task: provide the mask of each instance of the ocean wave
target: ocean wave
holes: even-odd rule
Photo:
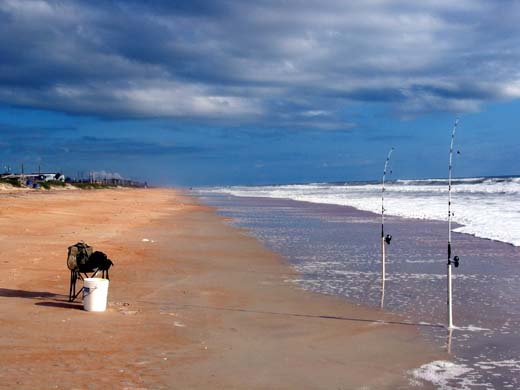
[[[463,226],[456,229],[456,231],[520,246],[520,203],[518,199],[520,192],[520,177],[496,177],[494,178],[475,178],[455,179],[452,184],[452,201],[453,221]],[[313,183],[309,184],[279,185],[275,186],[251,186],[217,187],[203,190],[207,192],[222,193],[236,196],[277,198],[316,203],[349,206],[376,213],[381,213],[381,183]],[[385,193],[385,214],[408,218],[443,220],[447,220],[447,181],[443,179],[419,179],[417,180],[398,180],[388,183]]]

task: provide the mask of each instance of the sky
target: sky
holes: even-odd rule
[[[456,118],[460,119],[456,137],[455,176],[520,175],[518,118],[520,107],[520,1],[439,0],[407,1],[372,0],[356,1],[337,0],[175,1],[148,1],[0,0],[0,169],[20,170],[22,162],[26,171],[60,171],[71,177],[86,177],[91,170],[165,186],[196,186],[380,180],[389,148],[395,147],[391,162],[393,178],[446,177],[451,129]]]

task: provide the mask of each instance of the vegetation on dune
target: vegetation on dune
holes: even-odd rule
[[[48,190],[52,188],[53,187],[65,187],[66,183],[61,181],[55,180],[51,181],[47,181],[37,182],[41,187],[46,189]]]
[[[2,183],[10,185],[14,187],[41,188],[48,190],[54,187],[59,187],[64,188],[67,186],[71,186],[80,189],[107,189],[121,187],[143,187],[141,183],[133,184],[137,182],[121,183],[114,184],[110,183],[102,183],[96,182],[92,183],[86,182],[66,182],[57,180],[45,181],[27,181],[28,186],[25,186],[25,181],[22,183],[19,178],[0,178],[0,184]]]
[[[21,185],[18,179],[11,178],[8,178],[4,179],[0,179],[0,183],[10,184],[11,185],[15,187],[21,187]]]
[[[101,189],[114,188],[117,186],[108,184],[90,183],[69,183],[73,186],[82,189]]]

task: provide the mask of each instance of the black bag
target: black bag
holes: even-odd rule
[[[108,271],[109,269],[113,264],[113,262],[109,259],[105,253],[99,251],[95,251],[90,257],[88,260],[88,265],[95,269],[97,268],[98,269],[103,271]]]

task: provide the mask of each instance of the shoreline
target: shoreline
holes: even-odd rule
[[[399,316],[384,314],[385,323],[381,323],[381,312],[349,304],[342,299],[305,291],[286,283],[287,277],[295,274],[284,261],[242,230],[228,225],[213,209],[199,204],[197,198],[179,191],[159,189],[54,192],[52,196],[20,197],[1,194],[0,199],[10,201],[0,212],[0,236],[5,242],[0,257],[7,270],[0,277],[0,302],[4,315],[0,321],[3,331],[0,344],[6,352],[0,359],[2,386],[61,388],[86,387],[93,372],[100,382],[91,384],[95,388],[111,387],[132,388],[350,388],[366,386],[373,388],[409,388],[407,371],[444,356],[426,343],[415,327],[398,325]],[[68,270],[65,264],[66,248],[81,238],[106,254],[116,263],[110,272],[109,307],[105,314],[82,312],[80,302],[70,304],[65,300],[68,289]],[[38,253],[26,252],[38,246]]]
[[[518,379],[515,374],[520,368],[517,358],[519,351],[516,341],[519,334],[520,313],[518,309],[520,281],[510,276],[518,269],[520,249],[509,244],[455,232],[453,238],[454,252],[462,258],[460,268],[453,269],[454,302],[454,317],[457,328],[449,335],[444,327],[446,315],[446,222],[423,220],[412,220],[400,217],[388,217],[385,231],[395,237],[387,251],[387,277],[384,299],[385,309],[403,316],[411,322],[442,325],[440,328],[420,328],[427,340],[441,349],[450,344],[452,353],[449,357],[451,369],[447,371],[434,365],[430,367],[439,381],[449,380],[449,386],[482,386],[490,383],[497,387],[518,387]],[[380,307],[381,299],[380,265],[381,261],[379,236],[381,227],[380,216],[368,211],[361,211],[351,207],[280,199],[208,195],[202,198],[204,202],[218,208],[221,214],[234,219],[234,225],[245,227],[266,246],[283,255],[302,275],[297,282],[303,289],[338,296],[352,302],[375,309]]]
[[[506,243],[520,248],[520,221],[518,204],[516,200],[518,193],[518,178],[509,176],[504,178],[479,178],[467,183],[455,181],[453,186],[452,221],[458,223],[457,231],[477,237]],[[271,199],[284,199],[317,204],[325,204],[355,207],[359,210],[369,211],[381,216],[381,204],[382,200],[381,185],[376,185],[366,182],[361,185],[355,185],[348,183],[311,183],[295,185],[263,186],[228,186],[205,189],[200,187],[199,192],[213,195],[226,194],[242,197],[261,197]],[[390,186],[385,190],[389,192],[385,199],[385,215],[405,218],[410,220],[439,221],[447,221],[448,197],[447,184],[428,179],[428,180],[410,180]]]
[[[306,200],[299,200],[288,198],[267,197],[251,196],[238,196],[230,194],[222,194],[220,195],[242,198],[256,199],[260,201],[266,199],[276,201],[282,201],[293,202],[311,205],[321,205],[331,207],[337,207],[351,209],[357,212],[368,213],[375,217],[381,218],[381,215],[372,211],[362,209],[349,205],[343,205],[332,203],[319,203]],[[478,239],[511,246],[515,248],[520,248],[520,246],[509,242],[477,235],[474,233],[456,231],[457,229],[465,227],[466,225],[452,221],[452,233],[463,234]],[[447,221],[436,219],[426,218],[408,217],[391,214],[385,214],[385,218],[389,218],[397,220],[420,223],[422,222],[443,223],[447,224]]]

